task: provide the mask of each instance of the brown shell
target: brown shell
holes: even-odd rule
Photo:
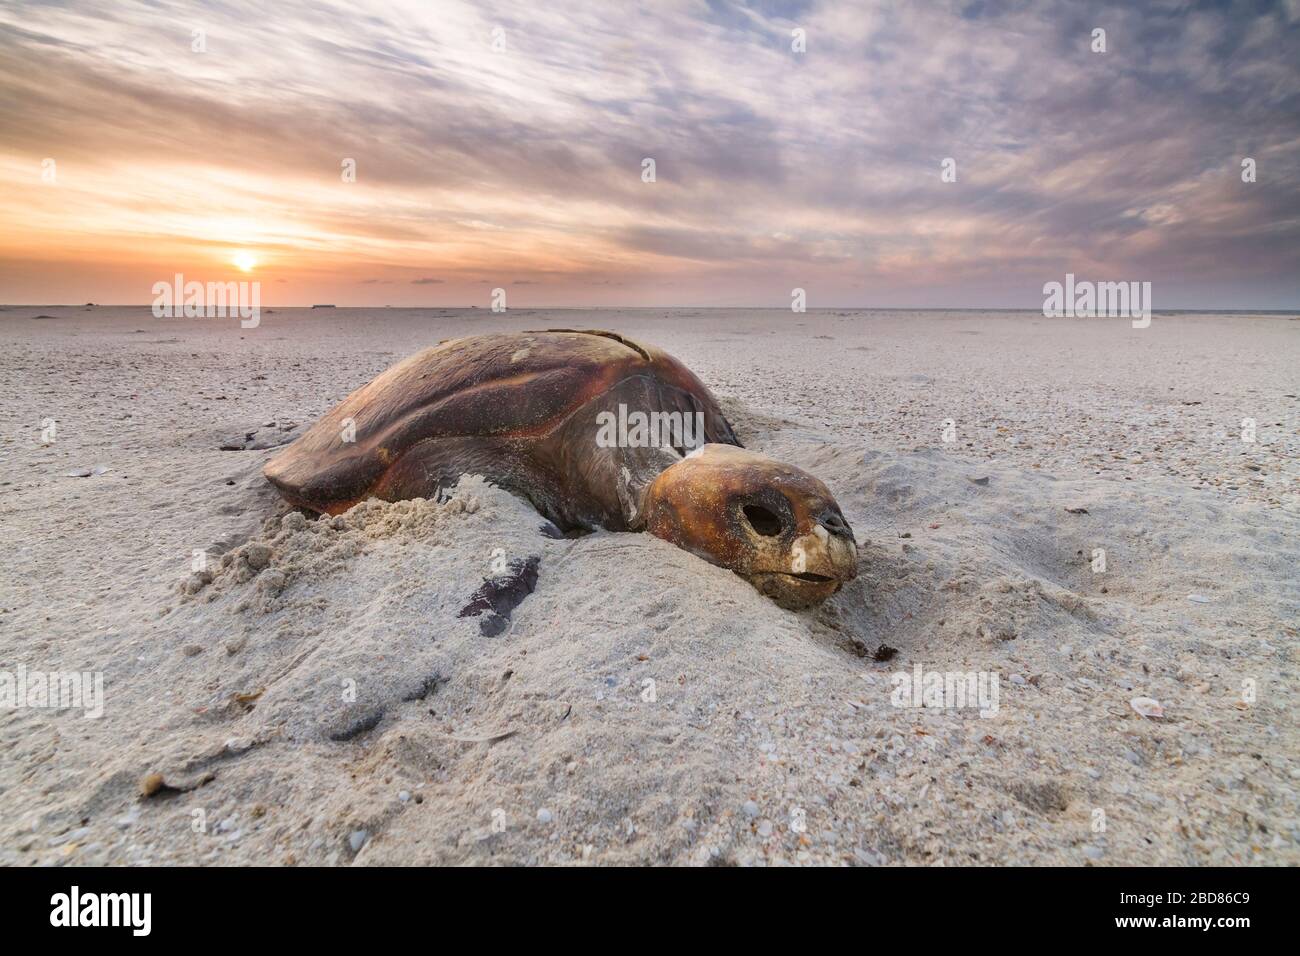
[[[322,512],[337,513],[368,496],[415,443],[434,438],[471,437],[518,439],[525,444],[547,437],[575,411],[629,377],[650,373],[716,407],[706,387],[681,363],[657,349],[644,347],[613,333],[600,331],[549,330],[532,332],[490,334],[450,340],[406,358],[348,396],[264,468],[264,474],[290,502]],[[342,440],[350,418],[356,441]]]

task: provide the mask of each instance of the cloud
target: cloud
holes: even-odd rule
[[[180,255],[220,260],[229,244],[254,245],[294,274],[295,286],[336,297],[328,281],[367,286],[376,271],[416,270],[435,260],[448,279],[414,279],[451,297],[465,277],[519,270],[546,277],[547,294],[598,304],[616,275],[627,291],[704,289],[719,302],[748,303],[765,282],[791,274],[846,302],[878,304],[923,285],[940,305],[967,305],[970,289],[999,287],[1007,305],[1031,305],[1043,282],[1070,271],[1110,278],[1148,278],[1187,293],[1189,305],[1300,305],[1300,23],[1287,9],[1244,2],[1170,10],[1158,4],[1046,2],[665,4],[560,8],[515,3],[395,0],[379,11],[342,3],[285,2],[251,20],[244,5],[219,1],[196,11],[174,0],[71,0],[58,6],[0,7],[0,173],[17,186],[0,208],[0,263],[29,278],[22,297],[52,300],[86,260],[119,264],[123,247],[147,250],[150,270]],[[41,185],[40,161],[57,159],[58,188]],[[191,51],[193,23],[204,26],[206,52]],[[1240,181],[1244,157],[1257,160],[1257,182]],[[1106,29],[1107,52],[1091,52],[1094,27]],[[790,50],[793,28],[806,31],[806,53]],[[956,161],[957,182],[940,180],[943,159]],[[655,159],[656,181],[642,181],[644,158]],[[356,160],[355,183],[341,176],[344,159]],[[504,29],[504,51],[491,48],[495,26]]]

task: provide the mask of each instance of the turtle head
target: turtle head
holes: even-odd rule
[[[827,598],[856,575],[856,546],[853,533],[831,493],[822,482],[804,471],[732,445],[708,443],[658,474],[645,495],[646,530],[717,565],[733,570],[784,607],[805,607]]]

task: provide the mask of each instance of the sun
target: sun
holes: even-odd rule
[[[251,271],[257,264],[257,259],[252,253],[245,251],[240,251],[233,256],[232,261],[234,265],[242,271],[247,272]]]

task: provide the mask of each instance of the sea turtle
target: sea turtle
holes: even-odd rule
[[[347,397],[263,469],[266,476],[291,504],[334,515],[371,496],[390,501],[435,497],[465,474],[476,474],[525,499],[560,530],[645,530],[742,576],[786,607],[801,607],[825,599],[855,575],[856,548],[852,530],[825,484],[802,470],[743,449],[711,393],[689,369],[665,352],[604,330],[558,330],[489,334],[449,340],[405,359]]]

